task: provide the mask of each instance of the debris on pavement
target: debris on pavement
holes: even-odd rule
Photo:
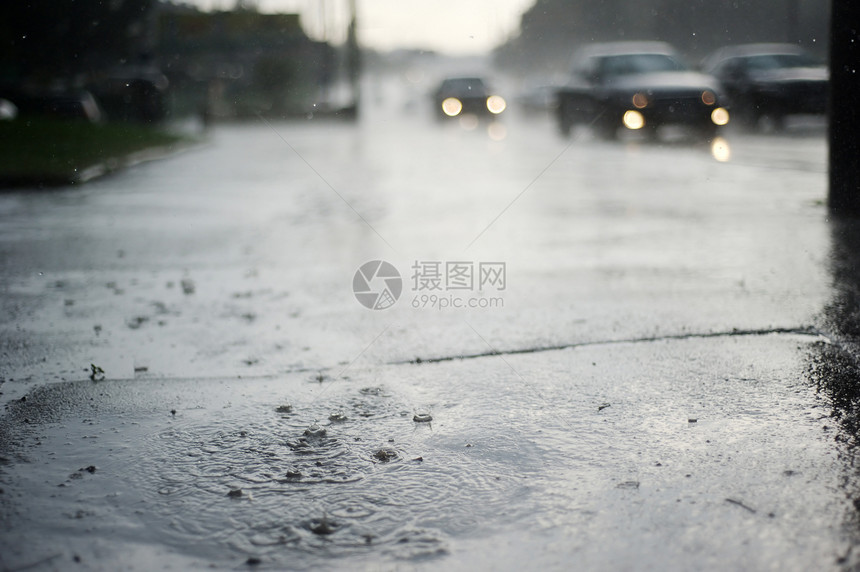
[[[748,506],[742,502],[738,500],[730,498],[726,498],[725,501],[740,507],[754,514],[758,511]]]
[[[91,363],[90,368],[90,379],[93,381],[101,381],[105,379],[105,373],[104,369]]]
[[[397,458],[398,456],[397,452],[393,449],[389,448],[381,448],[374,453],[373,458],[381,462],[388,462]]]

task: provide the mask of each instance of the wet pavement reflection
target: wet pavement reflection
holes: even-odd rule
[[[842,434],[851,434],[854,370],[843,366],[841,387],[821,367],[841,363],[827,351],[857,339],[857,232],[825,219],[824,141],[818,134],[724,134],[723,141],[600,141],[583,132],[561,140],[549,121],[513,114],[502,122],[440,125],[420,113],[372,111],[359,124],[284,122],[215,126],[209,145],[64,192],[4,194],[0,203],[4,367],[0,427],[0,509],[9,527],[0,546],[5,566],[63,566],[77,558],[89,567],[121,567],[130,554],[153,566],[428,568],[656,568],[832,568],[852,561],[855,476]],[[507,262],[505,307],[445,312],[414,307],[410,270],[416,261]],[[403,296],[387,311],[367,310],[351,290],[357,269],[370,260],[387,260],[403,275]],[[818,332],[830,328],[847,342],[825,345]]]

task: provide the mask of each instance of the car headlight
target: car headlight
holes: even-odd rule
[[[633,106],[639,109],[645,108],[649,102],[648,98],[645,94],[641,93],[635,93],[632,98],[632,102]]]
[[[462,102],[459,99],[452,97],[444,99],[441,106],[444,113],[449,116],[452,117],[456,116],[462,112],[463,106]]]
[[[489,111],[494,114],[499,114],[503,112],[506,108],[506,103],[504,99],[500,96],[496,95],[489,96],[486,101],[486,106]]]
[[[640,112],[633,110],[629,110],[624,113],[623,119],[623,123],[625,127],[632,130],[636,130],[640,129],[645,126],[645,121],[644,117]]]
[[[713,91],[708,90],[704,90],[701,95],[701,99],[704,104],[710,106],[716,104],[716,96]]]
[[[712,111],[711,115],[711,119],[714,124],[718,126],[723,126],[729,123],[729,114],[726,109],[721,107],[717,107]]]

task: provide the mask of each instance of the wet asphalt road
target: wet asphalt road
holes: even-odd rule
[[[41,569],[189,566],[295,568],[514,568],[539,565],[552,569],[831,569],[856,563],[856,478],[848,426],[833,417],[838,396],[823,380],[851,333],[854,283],[851,246],[826,218],[826,147],[821,128],[798,126],[781,136],[728,133],[718,147],[689,140],[601,142],[583,133],[561,140],[544,117],[513,114],[497,125],[436,124],[421,107],[373,102],[358,125],[333,122],[256,122],[215,127],[206,145],[81,186],[42,192],[9,192],[0,196],[3,415],[0,565],[13,570],[36,562]],[[388,260],[402,275],[401,297],[387,310],[367,310],[353,296],[355,270],[369,260]],[[505,281],[481,283],[480,266],[504,263]],[[472,283],[445,273],[446,263],[472,269]],[[431,283],[438,263],[442,290],[418,289]],[[327,431],[325,437],[303,434],[315,422]],[[432,423],[413,421],[428,412]]]

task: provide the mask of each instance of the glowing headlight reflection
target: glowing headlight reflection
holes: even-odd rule
[[[479,124],[478,117],[472,114],[464,114],[459,117],[459,124],[462,129],[467,131],[471,131],[475,129]]]
[[[506,102],[501,96],[493,95],[487,98],[486,103],[487,108],[491,113],[495,114],[499,114],[503,112],[506,108]]]
[[[632,98],[632,102],[634,106],[638,109],[645,108],[648,104],[648,99],[646,95],[641,93],[636,93]]]
[[[715,137],[711,144],[711,153],[715,160],[719,162],[728,162],[731,158],[731,150],[728,142],[723,137]]]
[[[462,112],[463,106],[461,101],[456,98],[450,97],[442,101],[442,109],[445,114],[452,117],[456,116]]]
[[[623,119],[623,123],[628,129],[635,130],[641,129],[645,125],[645,121],[643,116],[640,112],[633,110],[629,110],[624,113]]]
[[[500,123],[494,121],[489,125],[487,130],[489,136],[491,140],[496,141],[503,141],[507,135],[507,131],[505,126]]]
[[[729,123],[729,114],[727,110],[721,107],[718,107],[712,111],[711,115],[711,119],[714,124],[719,126],[723,126]]]
[[[701,98],[702,102],[706,105],[711,106],[709,105],[714,105],[716,101],[716,97],[714,93],[707,90],[702,93]]]

